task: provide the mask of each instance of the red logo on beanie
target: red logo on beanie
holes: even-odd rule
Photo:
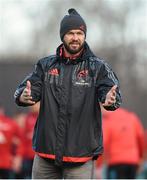
[[[85,29],[84,25],[82,25],[78,28],[81,29],[83,32]]]

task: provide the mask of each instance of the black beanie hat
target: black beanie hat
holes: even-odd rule
[[[60,37],[62,41],[64,36],[68,31],[75,29],[79,29],[82,30],[85,34],[86,37],[86,33],[87,29],[86,24],[83,19],[80,15],[76,10],[72,8],[73,9],[69,9],[68,11],[69,15],[65,15],[60,24]]]

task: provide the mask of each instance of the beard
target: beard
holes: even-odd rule
[[[84,46],[84,41],[82,44],[77,41],[73,41],[67,44],[63,39],[63,44],[65,48],[69,53],[73,55],[78,53],[82,50]],[[73,44],[78,45],[78,47],[72,47]]]

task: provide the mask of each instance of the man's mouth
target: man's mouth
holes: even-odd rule
[[[79,46],[79,43],[70,43],[70,46],[75,47]]]

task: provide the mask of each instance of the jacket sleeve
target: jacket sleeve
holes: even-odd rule
[[[39,60],[38,62],[35,66],[35,67],[34,71],[23,80],[17,88],[14,94],[15,101],[17,105],[22,106],[30,106],[27,104],[23,103],[19,101],[19,98],[24,89],[25,89],[27,81],[29,80],[31,83],[31,92],[32,100],[36,102],[38,102],[41,98],[42,85],[43,79],[43,69],[41,64]]]
[[[122,101],[121,96],[120,88],[118,79],[117,77],[110,67],[105,61],[101,66],[98,76],[97,85],[98,83],[98,94],[99,102],[104,103],[106,98],[106,96],[109,90],[115,85],[117,85],[116,94],[116,103],[112,104],[114,105],[108,106],[103,107],[107,110],[113,111],[113,110],[117,109],[120,105]]]

